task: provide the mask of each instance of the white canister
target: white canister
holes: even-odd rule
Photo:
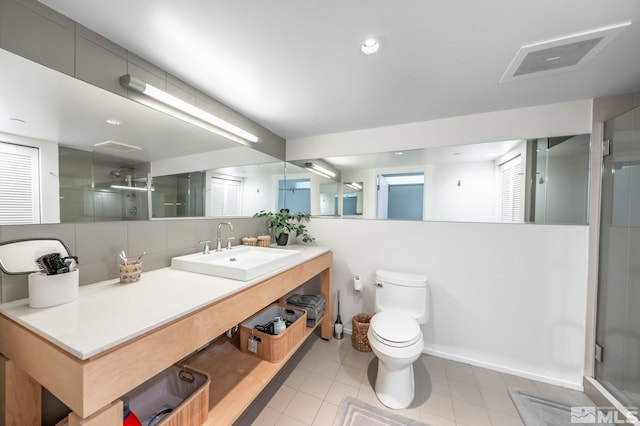
[[[71,272],[53,275],[47,275],[39,273],[30,274],[28,277],[29,295],[29,306],[32,308],[44,308],[59,305],[70,302],[77,299],[79,287],[79,271],[76,269]]]
[[[276,317],[274,321],[274,332],[276,335],[280,334],[284,332],[286,328],[286,324],[284,320],[280,317]]]

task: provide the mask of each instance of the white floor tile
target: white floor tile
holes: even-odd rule
[[[491,426],[491,422],[487,411],[485,407],[454,399],[452,401],[454,410],[455,422],[461,424],[468,426]]]
[[[285,385],[279,386],[279,388],[266,404],[267,406],[280,412],[280,413],[284,412],[286,408],[296,394],[296,390]]]
[[[337,406],[341,403],[344,398],[349,397],[357,397],[359,390],[358,388],[334,381],[331,386],[324,400]]]
[[[442,394],[433,392],[429,397],[426,402],[421,405],[421,417],[425,417],[427,415],[434,415],[452,420],[455,420],[452,401],[448,394]]]
[[[449,380],[450,392],[452,399],[456,399],[468,402],[473,404],[480,405],[485,405],[479,388],[474,384],[470,384],[453,380]]]
[[[338,406],[330,403],[326,401],[324,401],[321,406],[311,426],[332,426],[336,415],[338,410]]]
[[[489,410],[488,412],[492,426],[524,426],[522,421],[519,416],[513,416],[505,414],[501,412]]]
[[[252,425],[261,426],[274,426],[278,424],[277,422],[281,414],[281,413],[274,409],[269,407],[263,407],[259,415],[253,420]]]
[[[307,425],[311,425],[317,414],[322,403],[321,399],[306,394],[298,391],[283,414]]]
[[[316,426],[331,425],[340,404],[345,397],[350,396],[376,407],[388,410],[376,397],[372,382],[376,367],[373,353],[355,351],[348,337],[340,341],[325,341],[314,336],[300,353],[272,382],[245,414],[238,424],[243,426],[251,423],[260,426],[282,425],[287,426],[312,425]],[[554,398],[589,405],[593,404],[584,393],[555,386],[458,362],[427,355],[422,355],[417,368],[416,379],[430,382],[417,384],[416,399],[409,410],[390,411],[435,426],[523,426],[508,392],[509,386],[541,393]]]
[[[300,392],[313,396],[322,400],[324,399],[333,381],[312,372],[307,376],[302,384],[299,389],[299,393]]]
[[[309,423],[305,423],[284,414],[282,415],[281,415],[277,422],[277,426],[302,426],[309,425]],[[260,426],[262,425],[256,424],[256,426]]]

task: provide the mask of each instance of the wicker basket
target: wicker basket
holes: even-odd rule
[[[257,245],[260,247],[270,247],[270,243],[271,237],[267,235],[257,236]]]
[[[371,348],[368,339],[367,334],[372,316],[368,314],[363,313],[359,313],[352,318],[352,344],[355,349],[361,352],[371,352]]]
[[[257,242],[257,238],[253,237],[243,237],[241,240],[243,245],[250,246],[256,246]]]

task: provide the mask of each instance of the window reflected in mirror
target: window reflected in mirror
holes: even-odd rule
[[[377,176],[377,197],[378,201],[377,216],[378,219],[419,220],[423,220],[424,181],[424,172],[414,172],[412,173],[386,174],[381,174]]]
[[[295,214],[301,212],[311,212],[311,180],[308,178],[288,178],[279,180],[278,205],[278,211],[282,209],[289,209],[290,213]]]

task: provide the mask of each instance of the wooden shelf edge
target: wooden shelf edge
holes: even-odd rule
[[[235,378],[237,384],[218,401],[211,401],[208,419],[202,426],[211,426],[225,424],[230,425],[239,418],[242,414],[307,340],[319,325],[312,328],[306,328],[304,336],[288,354],[283,360],[275,363],[268,362],[242,352],[235,346],[238,354],[242,354],[254,360],[254,364],[249,366],[250,371],[246,374],[239,373]],[[210,357],[225,359],[225,355],[213,354],[217,347],[230,342],[229,338],[224,337],[213,343],[201,353],[184,362],[184,365],[195,370],[202,371],[208,374],[210,378],[210,395],[213,395],[216,384],[216,377],[224,368],[224,374],[228,376],[230,372],[233,373],[234,369],[225,361],[212,363]],[[198,362],[198,358],[208,358],[209,362],[206,366]],[[242,357],[236,356],[234,362]],[[209,354],[203,354],[209,350]]]

